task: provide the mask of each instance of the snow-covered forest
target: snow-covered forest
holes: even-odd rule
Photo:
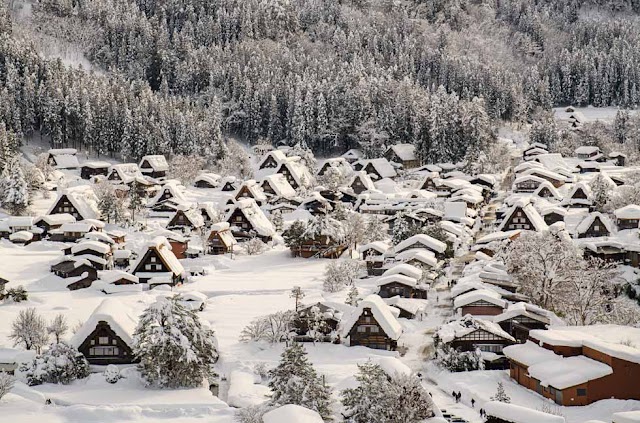
[[[635,14],[637,2],[550,1],[508,0],[411,2],[306,0],[290,1],[238,1],[46,0],[34,5],[29,24],[14,25],[13,35],[7,12],[3,12],[0,79],[3,83],[1,113],[14,132],[30,135],[37,129],[50,138],[54,146],[86,147],[102,153],[115,152],[136,159],[148,152],[187,154],[207,148],[211,133],[222,132],[253,142],[295,144],[304,141],[317,153],[339,152],[358,146],[374,157],[386,143],[413,142],[423,162],[457,161],[468,155],[474,159],[494,138],[492,121],[500,119],[522,123],[534,121],[553,105],[635,106],[639,101],[640,31]],[[73,45],[103,72],[92,74],[44,60],[37,53],[37,43],[29,43],[36,33],[50,35]]]

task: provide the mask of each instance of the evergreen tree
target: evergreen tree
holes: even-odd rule
[[[25,214],[30,204],[29,188],[21,167],[19,156],[13,156],[8,161],[2,173],[2,180],[0,184],[2,191],[1,198],[3,207],[12,215],[21,215]]]
[[[491,397],[492,402],[493,401],[497,401],[506,403],[510,403],[510,397],[506,394],[503,383],[500,380],[497,385],[497,390],[495,395]]]
[[[77,379],[85,378],[89,376],[89,364],[83,354],[68,344],[63,342],[53,344],[44,353],[37,355],[32,362],[22,364],[20,370],[26,379],[29,386],[39,385],[45,383],[68,384]]]
[[[165,388],[196,387],[201,385],[205,379],[214,376],[213,366],[218,358],[213,331],[202,325],[196,313],[182,306],[180,296],[175,296],[169,299],[161,298],[146,309],[141,316],[137,327],[134,333],[134,353],[140,359],[139,370],[150,386]]]
[[[269,372],[269,386],[273,392],[270,403],[279,406],[289,404],[296,404],[317,411],[325,420],[331,417],[331,391],[324,381],[324,378],[317,375],[313,367],[307,358],[307,353],[301,344],[295,343],[284,350],[278,366]]]

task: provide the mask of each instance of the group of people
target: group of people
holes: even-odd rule
[[[452,394],[456,402],[456,403],[460,402],[461,398],[461,394],[462,393],[453,391]]]

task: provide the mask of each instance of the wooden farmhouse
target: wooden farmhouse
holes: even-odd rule
[[[62,214],[71,214],[76,220],[97,219],[100,217],[100,212],[97,207],[98,200],[93,192],[90,188],[82,187],[78,187],[62,191],[47,213],[47,215]]]
[[[562,197],[555,187],[547,181],[543,181],[538,187],[533,194],[538,197],[547,199],[549,201],[561,201]]]
[[[350,346],[363,346],[375,349],[394,351],[397,347],[397,342],[402,333],[402,328],[391,308],[377,295],[370,295],[360,302],[357,308],[351,313],[343,318],[340,324],[342,338],[346,340]]]
[[[384,271],[383,266],[385,262],[385,255],[388,250],[389,252],[390,247],[387,243],[380,241],[377,241],[358,247],[358,253],[361,254],[362,258],[365,262],[367,269],[368,276],[380,276]]]
[[[91,261],[94,267],[98,270],[104,270],[111,267],[113,263],[112,256],[112,250],[110,246],[102,242],[90,240],[84,240],[74,244],[71,248],[71,253],[76,257],[86,258]],[[100,260],[95,260],[96,257]]]
[[[492,290],[486,289],[482,289],[478,290],[474,290],[458,296],[454,300],[454,309],[462,316],[470,315],[475,316],[495,316],[503,313],[507,307],[508,303],[504,300],[500,294]]]
[[[169,183],[164,185],[148,203],[148,207],[152,208],[156,211],[175,211],[178,207],[178,205],[186,204],[187,201],[182,192],[182,189],[177,185],[173,183]]]
[[[530,341],[503,349],[510,362],[510,376],[519,384],[530,389],[562,406],[584,406],[603,399],[640,400],[640,392],[637,388],[637,382],[640,378],[640,350],[623,344],[606,341],[602,330],[606,330],[609,337],[620,331],[629,330],[629,327],[610,325],[606,328],[576,327],[569,329],[562,328],[543,330],[532,330],[529,335]]]
[[[585,217],[576,228],[576,234],[578,238],[583,238],[606,237],[612,235],[615,230],[614,226],[610,219],[599,212],[592,212]]]
[[[567,177],[557,172],[551,171],[545,168],[541,167],[534,167],[522,173],[523,177],[526,176],[531,176],[545,180],[552,184],[556,188],[563,186],[567,181]]]
[[[76,219],[71,214],[65,213],[60,214],[46,215],[38,217],[34,221],[34,225],[42,229],[43,231],[42,236],[43,238],[47,237],[52,230],[56,230],[62,227],[63,224],[70,223],[75,223]]]
[[[90,179],[95,176],[107,176],[111,165],[109,162],[100,161],[84,162],[81,168],[81,178],[86,180]]]
[[[579,146],[575,151],[575,156],[579,159],[587,161],[599,161],[604,158],[603,154],[599,147],[595,146]]]
[[[614,214],[616,218],[616,223],[619,230],[638,229],[640,221],[640,205],[629,205],[615,210]]]
[[[226,220],[229,224],[234,237],[239,240],[245,241],[257,236],[265,242],[270,241],[275,234],[275,229],[264,213],[252,199],[241,199],[235,203],[227,215]]]
[[[410,169],[418,167],[420,163],[415,153],[415,146],[412,144],[406,144],[396,144],[389,147],[384,154],[384,156],[388,161],[399,164],[405,169]]]
[[[447,244],[432,237],[425,234],[418,234],[408,238],[405,240],[397,244],[394,248],[394,252],[397,254],[409,249],[423,249],[432,252],[439,261],[445,259],[445,253],[447,249]]]
[[[540,214],[531,203],[519,201],[508,210],[498,228],[498,231],[510,231],[518,229],[525,230],[541,231],[546,230],[548,226]]]
[[[349,174],[352,170],[351,166],[347,160],[341,156],[337,158],[331,158],[327,159],[323,165],[319,168],[317,175],[323,177],[330,168],[339,173],[340,175],[345,176]]]
[[[565,208],[559,207],[550,207],[543,209],[541,213],[540,213],[544,220],[547,225],[550,226],[558,222],[564,222],[565,216],[566,218],[567,212]]]
[[[284,175],[291,186],[296,190],[302,187],[310,187],[313,182],[313,178],[308,169],[300,159],[299,157],[288,157],[285,161],[281,162],[277,168],[276,173]]]
[[[169,170],[169,166],[166,159],[163,155],[148,155],[142,157],[139,166],[140,171],[145,175],[155,179],[160,178],[165,178],[168,170]]]
[[[140,283],[148,283],[152,285],[161,284],[175,285],[180,284],[184,281],[186,273],[182,265],[170,248],[170,245],[167,239],[163,237],[156,237],[148,246],[146,251],[141,252],[138,256],[138,260],[132,265],[132,274],[139,278]]]
[[[259,206],[264,204],[267,200],[265,193],[260,186],[255,180],[247,180],[240,187],[235,195],[235,199],[237,200],[249,198],[254,200]]]
[[[274,204],[282,202],[296,202],[292,200],[296,197],[296,192],[283,174],[273,174],[265,177],[260,186],[264,194],[268,199],[269,203]]]
[[[361,151],[357,149],[351,149],[340,156],[343,158],[349,163],[352,164],[359,160],[363,157],[363,155]]]
[[[354,164],[354,169],[357,171],[364,171],[367,175],[372,175],[373,179],[378,180],[386,178],[393,178],[397,176],[396,171],[386,158],[376,158],[378,159],[362,160],[359,161]]]
[[[354,173],[348,185],[353,191],[357,195],[358,195],[366,191],[370,191],[375,190],[374,184],[369,175],[363,171]]]
[[[338,326],[344,312],[351,312],[353,307],[343,304],[322,301],[302,308],[297,311],[294,323],[294,329],[296,333],[295,340],[299,342],[306,342],[320,340],[324,342],[331,342],[336,338]],[[318,326],[317,333],[312,333],[314,325]]]
[[[592,199],[590,186],[582,182],[580,182],[575,184],[569,193],[567,197],[563,200],[562,205],[566,207],[581,208],[590,208],[592,205]]]
[[[235,176],[230,176],[223,178],[220,184],[220,190],[223,192],[227,192],[236,191],[238,186],[238,182]]]
[[[389,298],[399,296],[402,298],[409,298],[426,299],[428,286],[421,284],[414,278],[399,274],[383,276],[376,281],[378,288],[378,295],[382,298]]]
[[[57,169],[76,169],[80,167],[80,165],[77,156],[77,150],[72,148],[65,148],[63,149],[52,149],[48,150],[48,158],[47,160],[49,164]]]
[[[66,242],[74,242],[84,237],[91,232],[102,231],[104,227],[104,223],[96,220],[83,220],[83,221],[71,223],[66,223],[62,225],[57,229],[49,231],[51,241]]]
[[[233,253],[234,247],[237,243],[230,229],[230,226],[228,222],[221,222],[211,226],[211,230],[207,242],[207,252],[212,255],[231,254]]]
[[[94,265],[87,258],[69,257],[65,257],[59,262],[51,266],[51,272],[64,279],[68,289],[75,290],[89,287],[97,278],[97,271]]]
[[[542,184],[546,182],[544,179],[537,176],[531,175],[524,175],[515,179],[513,186],[513,191],[519,193],[532,193],[536,191]]]
[[[200,210],[186,207],[183,206],[178,208],[178,209],[168,222],[166,227],[171,230],[178,229],[185,231],[193,231],[198,230],[205,225],[204,219]]]
[[[550,323],[547,311],[528,303],[520,302],[509,306],[507,310],[503,313],[494,317],[493,322],[497,323],[503,330],[515,338],[518,343],[524,343],[529,337],[530,330],[546,330]]]
[[[259,169],[274,169],[278,167],[282,162],[286,161],[287,158],[284,152],[280,150],[272,150],[267,153],[263,158],[259,165]]]
[[[217,174],[213,173],[203,173],[196,178],[194,182],[194,186],[198,188],[217,188],[219,185],[221,180],[221,176]]]
[[[489,370],[508,368],[508,362],[502,353],[504,348],[515,343],[515,339],[501,328],[499,325],[491,321],[483,319],[477,319],[469,315],[460,319],[441,326],[436,333],[436,344],[445,344],[460,351],[474,351],[479,350],[484,353],[488,353],[483,357],[485,362],[485,368]]]
[[[109,298],[104,300],[93,312],[82,326],[74,335],[71,341],[71,345],[84,355],[88,362],[93,365],[126,364],[131,364],[137,361],[132,351],[133,341],[133,336],[138,320],[134,319],[124,305],[117,300]]]

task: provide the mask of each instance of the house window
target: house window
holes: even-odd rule
[[[150,257],[151,264],[152,263],[156,263],[157,259],[157,257],[154,256]]]
[[[109,337],[99,337],[98,342],[101,345],[108,345],[109,343]]]
[[[150,264],[146,264],[145,266],[145,270],[149,271],[152,270],[152,265]]]
[[[366,323],[370,323],[371,321],[371,317],[369,316],[365,316],[364,320],[365,320]]]
[[[119,347],[105,346],[103,347],[96,347],[90,348],[89,352],[90,356],[117,356],[119,353]]]
[[[598,225],[594,225],[593,230],[596,231],[600,231],[600,226]]]
[[[587,389],[585,388],[578,388],[577,391],[577,396],[582,397],[587,396]]]

